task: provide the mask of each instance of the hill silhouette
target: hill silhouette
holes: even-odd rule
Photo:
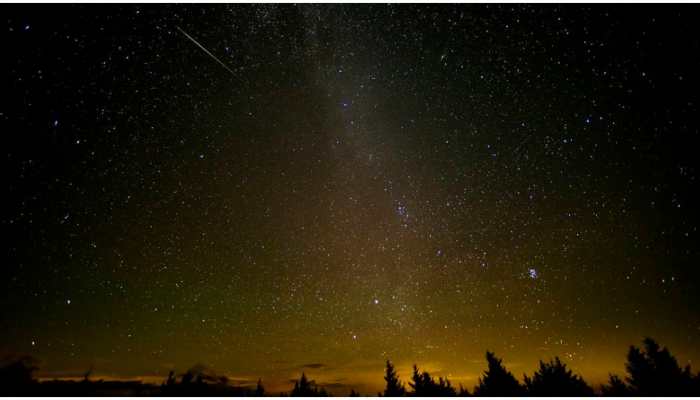
[[[33,375],[38,369],[38,361],[31,356],[7,357],[0,364],[0,395],[5,396],[197,396],[258,397],[267,395],[261,378],[255,387],[244,387],[233,385],[226,376],[217,375],[202,365],[195,365],[181,375],[172,370],[160,385],[144,383],[140,381],[117,381],[91,380],[92,367],[86,372],[82,380],[61,380],[39,381]],[[650,338],[645,338],[642,347],[630,346],[625,365],[627,373],[625,377],[610,374],[608,382],[600,387],[599,394],[605,396],[700,396],[700,374],[693,374],[689,365],[681,367],[669,350]],[[581,376],[574,373],[557,357],[547,362],[540,361],[538,369],[530,376],[525,375],[521,384],[493,352],[487,351],[485,355],[487,366],[473,390],[474,396],[592,396],[597,393]],[[427,371],[422,371],[415,364],[407,389],[391,361],[387,359],[385,370],[385,390],[376,395],[390,397],[414,396],[419,397],[427,396],[438,397],[467,396],[471,393],[462,386],[458,391],[446,377],[434,377]],[[320,397],[333,395],[322,386],[310,379],[302,372],[300,378],[294,381],[289,393],[279,393],[280,396]],[[351,388],[350,397],[359,396],[358,392]]]

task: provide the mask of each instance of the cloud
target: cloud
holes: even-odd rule
[[[257,379],[248,378],[244,378],[228,377],[230,383],[236,386],[253,386],[257,384]]]
[[[300,368],[318,369],[327,367],[327,365],[322,363],[308,363],[310,364],[305,364],[300,366]]]

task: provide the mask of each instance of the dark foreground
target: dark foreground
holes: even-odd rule
[[[583,377],[575,374],[557,357],[547,362],[540,361],[539,369],[531,376],[525,375],[521,384],[493,353],[486,352],[487,368],[472,392],[461,386],[455,388],[449,380],[442,377],[434,378],[426,371],[421,371],[415,365],[408,387],[401,381],[392,363],[387,361],[384,379],[386,383],[385,390],[377,396],[436,396],[440,397],[465,396],[590,396],[598,395],[609,396],[700,396],[700,374],[693,374],[689,365],[682,368],[666,347],[662,348],[652,339],[646,338],[642,349],[630,345],[626,364],[627,376],[623,378],[611,374],[608,383],[596,390],[586,383]],[[81,381],[67,380],[37,381],[32,374],[37,370],[36,360],[28,356],[5,361],[0,369],[0,395],[11,396],[217,396],[236,397],[273,395],[286,396],[359,396],[353,389],[350,393],[330,393],[318,386],[303,373],[288,393],[266,393],[261,379],[255,387],[232,386],[226,376],[217,376],[200,369],[192,369],[181,375],[171,372],[161,385],[148,384],[138,381],[116,381],[90,380],[90,370]]]

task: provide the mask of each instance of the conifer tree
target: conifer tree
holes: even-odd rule
[[[495,357],[494,353],[487,351],[486,356],[488,364],[488,369],[484,372],[483,377],[479,378],[479,382],[474,391],[474,396],[506,396],[511,397],[516,396],[520,396],[524,394],[524,389],[515,378],[502,364],[502,360]]]
[[[386,371],[384,379],[386,382],[386,387],[384,392],[384,396],[389,397],[397,397],[405,395],[405,388],[403,384],[399,379],[398,375],[393,364],[388,360],[386,362]]]
[[[541,361],[539,370],[535,372],[532,378],[525,376],[525,385],[529,395],[542,397],[555,396],[591,396],[594,394],[592,388],[586,384],[584,380],[566,367],[557,356],[552,361],[545,363]]]

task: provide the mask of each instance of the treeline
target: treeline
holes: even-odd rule
[[[422,371],[415,365],[407,386],[402,382],[393,364],[387,359],[384,380],[386,389],[376,395],[390,397],[413,396],[419,397],[426,396],[447,397],[458,396],[589,396],[600,394],[606,396],[700,396],[700,374],[692,374],[689,364],[682,368],[666,347],[662,348],[652,339],[646,338],[641,348],[630,346],[627,357],[625,378],[610,374],[609,381],[596,391],[581,376],[574,373],[557,357],[547,362],[540,361],[538,369],[530,376],[524,374],[522,382],[517,380],[494,353],[486,351],[487,368],[479,379],[477,385],[470,391],[462,386],[454,387],[448,378],[434,377],[427,371]],[[266,393],[262,381],[258,379],[256,387],[244,387],[232,385],[228,378],[211,373],[201,366],[195,367],[178,376],[173,370],[161,385],[146,384],[138,381],[95,381],[90,379],[91,370],[79,381],[56,380],[39,382],[32,375],[37,369],[35,360],[28,356],[5,363],[0,369],[0,395],[65,396],[226,396],[230,397],[275,395],[280,396],[299,396],[314,397],[331,395],[323,387],[308,379],[304,373],[295,382],[289,393]],[[335,393],[341,395],[360,396],[354,389],[347,393]]]
[[[496,357],[494,353],[486,351],[486,358],[488,366],[471,393],[465,387],[454,388],[448,378],[434,378],[426,371],[421,372],[415,364],[408,390],[401,381],[392,363],[387,360],[384,380],[386,384],[384,392],[377,395],[392,396],[437,396],[441,397],[456,396],[592,396],[597,393],[582,377],[574,373],[557,357],[547,362],[540,361],[538,369],[530,376],[524,375],[522,384],[503,365],[502,360]],[[627,375],[624,379],[616,375],[610,374],[608,383],[601,385],[599,393],[605,396],[700,396],[700,373],[693,375],[688,364],[682,369],[666,347],[662,348],[652,338],[646,338],[643,342],[643,348],[630,346],[625,364]]]

